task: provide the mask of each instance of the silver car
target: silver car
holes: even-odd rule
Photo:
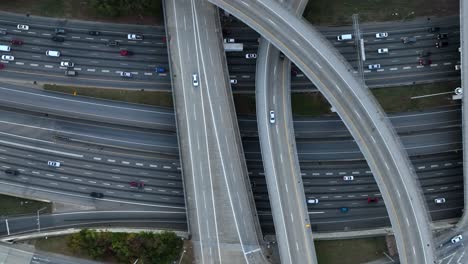
[[[55,167],[60,167],[61,165],[61,163],[57,161],[49,161],[47,162],[48,166]]]
[[[388,51],[388,48],[380,48],[377,50],[379,54],[388,53],[389,49]]]
[[[2,55],[1,58],[2,60],[9,61],[13,61],[14,60],[14,56],[8,55]]]
[[[192,83],[194,87],[198,87],[199,85],[198,74],[193,74],[192,77]]]
[[[17,27],[17,29],[22,30],[29,30],[29,26],[27,25],[22,24],[18,24]]]
[[[354,176],[343,176],[343,180],[346,181],[353,181],[354,180]]]
[[[128,34],[127,36],[128,40],[143,40],[143,36],[138,34]]]
[[[270,116],[269,120],[271,124],[274,124],[275,122],[275,113],[272,109],[269,113],[269,118]]]
[[[446,199],[442,197],[440,198],[435,198],[434,201],[436,204],[442,204],[446,202]]]
[[[319,202],[320,201],[316,198],[308,198],[307,203],[312,204],[318,204]]]
[[[376,33],[376,38],[384,38],[388,37],[388,33],[386,32],[382,32],[380,33]]]
[[[462,235],[458,235],[456,236],[451,239],[451,243],[454,244],[459,242],[462,241],[463,237]]]
[[[74,63],[70,61],[62,61],[60,64],[60,66],[65,67],[74,67]]]
[[[121,77],[126,78],[131,78],[133,76],[131,72],[121,72],[120,75]]]

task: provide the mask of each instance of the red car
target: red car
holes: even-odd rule
[[[144,182],[140,182],[132,181],[134,182],[130,182],[130,185],[133,187],[143,188],[144,186]]]
[[[6,66],[4,64],[0,63],[0,69],[2,69]]]
[[[368,203],[378,203],[379,200],[378,197],[368,197],[367,200]]]
[[[22,45],[23,43],[23,41],[18,39],[13,39],[9,42],[13,45]]]
[[[122,49],[124,50],[120,50],[120,55],[123,56],[129,56],[133,55],[133,52],[132,52],[128,50]]]
[[[425,59],[421,58],[420,60],[419,58],[419,65],[424,66],[431,65],[432,63],[433,62],[429,59]]]

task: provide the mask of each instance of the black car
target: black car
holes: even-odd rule
[[[66,30],[63,28],[56,28],[55,31],[56,34],[66,34]]]
[[[440,31],[440,27],[430,27],[428,30],[428,32],[432,33]]]
[[[448,42],[446,41],[440,41],[436,42],[436,48],[440,48],[449,46],[448,45]]]
[[[62,36],[54,35],[53,37],[52,35],[52,40],[58,42],[64,42],[65,40],[66,39]]]
[[[448,33],[440,33],[437,35],[437,39],[440,39],[438,40],[443,39],[447,39],[448,37]]]
[[[90,195],[91,197],[98,198],[102,198],[105,196],[101,193],[97,192],[91,192]]]
[[[420,58],[424,57],[428,57],[431,56],[432,53],[429,51],[421,51],[420,53],[419,51],[419,56]]]
[[[20,173],[16,170],[12,169],[6,169],[5,172],[5,174],[16,176]]]
[[[114,40],[112,41],[108,41],[106,45],[109,46],[119,46],[119,42],[118,42]]]
[[[98,36],[102,34],[98,31],[89,31],[88,33],[89,35]]]

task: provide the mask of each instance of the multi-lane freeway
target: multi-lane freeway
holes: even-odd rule
[[[127,201],[133,207],[148,206],[146,191],[152,191],[161,186],[171,186],[170,193],[177,193],[176,197],[167,194],[168,189],[161,188],[156,191],[162,195],[155,204],[177,208],[180,213],[183,209],[181,182],[176,144],[174,115],[171,110],[158,110],[137,106],[125,106],[88,99],[84,100],[32,90],[19,90],[9,85],[2,88],[2,93],[13,100],[4,100],[3,114],[4,133],[14,142],[3,149],[8,160],[2,164],[4,168],[19,168],[21,173],[20,183],[5,177],[5,181],[11,189],[32,197],[41,192],[45,198],[55,193],[59,198],[63,194],[53,190],[65,187],[66,193],[71,193],[70,202],[76,199],[89,200],[98,207],[102,205],[89,197],[89,190],[110,189],[105,191],[106,198],[101,203]],[[320,205],[309,207],[313,228],[317,230],[334,230],[389,225],[382,199],[376,204],[365,204],[366,197],[373,191],[373,196],[381,197],[378,189],[366,164],[362,162],[362,157],[356,144],[349,140],[350,135],[342,123],[333,118],[326,120],[295,120],[296,135],[305,139],[298,142],[301,165],[306,195],[320,197]],[[370,63],[381,58],[371,54],[373,48],[388,47],[394,51],[383,59],[384,71],[365,72],[367,84],[375,86],[398,83],[397,78],[391,77],[403,71],[426,78],[455,77],[450,70],[457,61],[450,44],[450,52],[430,46],[435,35],[417,36],[427,29],[424,24],[408,23],[414,28],[408,31],[389,32],[393,37],[384,43],[373,40],[372,35],[386,25],[365,28],[366,47],[371,55]],[[422,169],[417,169],[423,185],[425,194],[433,218],[440,219],[459,215],[462,206],[459,201],[461,176],[460,156],[448,154],[437,158],[418,158],[413,163]],[[454,151],[461,148],[459,129],[459,108],[432,113],[412,114],[419,117],[394,117],[395,124],[401,121],[398,131],[417,131],[419,135],[408,135],[405,144],[421,152],[410,152],[411,155],[423,155]],[[41,47],[48,47],[49,43],[60,45],[44,37],[56,27],[63,26],[71,29],[63,45],[67,52],[66,43],[85,39],[87,25],[75,28],[69,24],[54,24],[40,18],[30,19],[35,26],[27,33],[14,30],[16,23],[27,22],[14,18],[4,28],[10,33],[2,39],[5,43],[13,38],[24,38],[26,43],[20,47],[13,47],[16,64],[8,63],[5,72],[15,79],[23,74],[24,68],[31,68],[28,80],[36,80],[35,76],[41,75],[48,79],[55,78],[58,84],[64,77],[61,68],[56,66],[50,58],[43,59],[44,64],[29,62],[23,51],[30,48],[36,52],[42,51],[26,44],[37,41],[28,36],[40,34],[39,40]],[[272,232],[271,218],[268,199],[265,195],[263,169],[255,169],[260,159],[257,150],[246,153],[256,200],[264,230]],[[77,84],[96,82],[102,86],[108,85],[126,87],[131,83],[139,88],[146,86],[146,78],[154,84],[153,78],[164,80],[166,75],[138,73],[133,81],[107,76],[113,72],[103,68],[99,74],[91,70],[78,68]],[[335,142],[317,147],[342,156],[337,161],[334,171],[323,167],[324,163],[310,158],[315,154],[308,151],[318,146],[309,139],[322,139],[329,136],[337,138]],[[421,48],[433,51],[432,65],[428,67],[408,66]],[[142,167],[149,167],[149,172],[158,176],[139,176],[146,185],[143,196],[129,184]],[[55,175],[42,163],[52,157],[72,166]],[[257,135],[256,124],[248,119],[240,120],[241,134]],[[410,48],[402,48],[398,36],[410,34],[416,35],[418,42]],[[350,43],[334,43],[354,66],[355,55],[350,50]],[[109,169],[116,167],[112,163],[133,167],[110,179]],[[457,26],[452,22],[441,22],[443,32],[451,30],[450,38],[458,35]],[[350,174],[363,177],[350,184],[338,182],[343,173]],[[449,202],[442,207],[433,205],[431,201],[441,195],[447,197]],[[85,163],[76,162],[76,157],[63,159],[64,153],[88,156]],[[28,138],[37,129],[44,131],[33,145]],[[429,141],[444,139],[445,149],[438,146],[429,146]],[[142,158],[123,156],[122,149],[129,149]],[[345,216],[336,210],[343,205],[352,210]],[[442,128],[436,133],[425,133],[433,124]],[[29,161],[26,166],[20,159],[32,151]],[[103,153],[96,146],[112,149],[113,153]],[[155,154],[160,155],[154,162],[147,162],[148,157]],[[38,122],[33,111],[50,115],[41,117]],[[347,163],[342,159],[356,159],[360,165]],[[341,29],[326,35],[331,41]],[[374,84],[372,79],[386,79],[385,83]],[[293,78],[293,87],[298,78],[303,78],[299,72]],[[325,194],[316,190],[325,186],[329,189]],[[91,156],[84,150],[90,146],[93,152]],[[128,59],[117,56],[111,60],[119,61]],[[123,40],[124,45],[130,48],[133,43]],[[39,55],[32,55],[33,60],[42,60]],[[120,116],[126,116],[123,123],[118,122]],[[114,192],[125,187],[130,189],[122,192]],[[35,94],[41,94],[41,100],[36,100]],[[85,120],[98,121],[98,126]],[[166,181],[168,174],[175,181]],[[151,125],[151,131],[141,128]],[[430,121],[431,115],[440,119]],[[144,157],[141,152],[153,153]],[[130,60],[120,65],[135,63]],[[126,37],[120,32],[114,36]],[[78,154],[75,147],[81,143]],[[35,169],[36,164],[46,168]],[[278,121],[285,117],[276,115]],[[59,135],[52,140],[52,133]],[[128,134],[133,134],[132,139],[128,140]],[[51,181],[46,177],[58,177]],[[114,67],[115,61],[107,64]],[[240,88],[244,81],[239,79]],[[76,183],[80,189],[73,189]],[[108,187],[115,186],[115,190]]]
[[[364,76],[367,84],[370,88],[374,88],[432,82],[437,81],[460,80],[460,72],[455,70],[454,66],[460,63],[460,54],[458,50],[460,43],[460,37],[459,16],[454,17],[430,18],[419,18],[411,21],[399,22],[390,22],[374,24],[361,24],[360,30],[364,41],[366,60],[364,64]],[[245,54],[256,53],[258,48],[260,35],[249,27],[234,18],[224,23],[224,37],[233,39],[237,42],[244,44],[244,52],[227,52],[230,77],[237,80],[237,84],[233,86],[234,92],[250,92],[254,91],[255,69],[255,60],[245,58]],[[346,59],[356,71],[358,68],[356,49],[354,39],[349,41],[336,41],[339,34],[354,33],[352,26],[345,27],[321,27],[317,28]],[[293,92],[308,92],[317,89],[298,68],[293,66],[291,73]],[[438,33],[448,33],[449,47],[435,48]],[[402,43],[401,38],[415,36],[417,40],[415,43],[407,44]],[[379,32],[388,32],[388,38],[378,39],[374,36]],[[375,70],[368,70],[369,64],[380,64],[382,68]],[[429,27],[441,27],[439,32],[428,32]],[[419,65],[420,59],[427,60],[431,65]],[[376,51],[383,48],[387,48],[389,52],[380,54]],[[431,52],[428,56],[420,57],[420,52]]]
[[[127,126],[120,127],[115,124],[111,125],[105,116],[110,114],[104,111],[97,111],[103,116],[98,119],[108,121],[101,123],[90,123],[80,119],[65,119],[66,112],[56,116],[39,114],[7,108],[2,110],[1,121],[5,128],[0,132],[10,134],[11,142],[17,142],[23,145],[43,146],[43,149],[75,153],[87,157],[85,162],[74,159],[64,159],[61,154],[53,155],[36,150],[38,157],[30,157],[26,163],[17,157],[36,154],[19,146],[6,145],[2,155],[2,165],[23,170],[24,175],[14,179],[6,175],[1,176],[5,182],[4,188],[10,193],[17,195],[21,194],[44,199],[56,199],[104,208],[110,204],[101,201],[97,202],[89,197],[88,190],[111,192],[107,184],[129,190],[119,194],[122,198],[141,204],[140,192],[128,184],[137,179],[148,181],[146,188],[161,195],[168,206],[183,207],[181,180],[178,157],[162,157],[157,160],[158,147],[154,145],[161,132]],[[436,173],[446,173],[444,164],[461,162],[457,156],[453,158],[449,154],[461,148],[459,133],[461,113],[458,105],[425,112],[411,112],[389,116],[400,135],[408,135],[410,144],[417,149],[422,149],[439,157],[437,164],[430,161],[415,161],[418,167],[425,166]],[[336,117],[326,118],[296,118],[295,129],[300,144],[306,138],[309,146],[316,146],[314,142],[323,141],[333,136],[334,146],[339,146],[341,141],[351,147],[332,148],[322,144],[322,149],[316,151],[320,153],[335,153],[329,157],[340,156],[342,152],[349,152],[359,159],[353,163],[360,163],[357,170],[350,170],[357,165],[339,159],[335,162],[317,161],[301,160],[301,171],[307,185],[320,184],[317,173],[326,177],[330,174],[342,176],[338,173],[349,172],[359,172],[370,178],[369,169],[362,158],[341,120]],[[264,212],[270,210],[264,190],[264,170],[256,153],[255,160],[247,159],[252,184],[256,185],[254,192],[258,209]],[[350,174],[356,176],[356,183],[331,182],[327,192],[318,198],[324,201],[322,196],[339,196],[346,197],[358,191],[360,195],[370,195],[377,189],[375,182],[369,185],[348,187],[358,183],[357,174]],[[386,211],[377,212],[378,216],[386,221],[375,221],[365,215],[366,210],[373,210],[373,206],[362,200],[352,207],[361,207],[364,215],[356,218],[357,227],[388,225]],[[435,189],[442,196],[448,196],[452,191],[461,192],[458,186],[461,181],[461,165],[454,165],[458,176],[452,176],[458,183],[451,184],[446,181],[431,183],[426,189]],[[239,125],[243,134],[249,142],[256,133],[256,122],[242,117]],[[327,226],[313,214],[312,227],[316,230],[341,230],[347,225],[339,222]],[[441,148],[425,138],[429,132],[434,135],[433,140],[439,141],[437,135],[450,135],[445,151],[449,151],[447,155],[440,154]],[[50,158],[64,160],[64,170],[57,176],[57,171],[48,169],[45,163]],[[452,213],[444,215],[439,213],[437,220],[459,215],[460,209],[459,204],[450,202],[445,205]],[[115,162],[125,166],[135,165],[133,170],[118,168],[122,175],[111,174]],[[261,216],[262,224],[266,233],[272,233],[271,218]],[[339,199],[332,199],[326,203],[337,209],[343,202]],[[325,212],[324,217],[332,221],[339,220],[343,214],[329,215]],[[136,150],[143,145],[152,145],[150,151],[143,154]],[[96,104],[87,106],[99,109],[100,105],[110,103],[100,100],[93,100]],[[130,151],[144,158],[121,156]],[[306,197],[318,194],[306,186]],[[115,153],[103,155],[102,150],[110,150],[121,154],[116,158]],[[122,103],[113,103],[128,110],[133,106]],[[341,168],[330,171],[322,168],[327,165]],[[32,136],[37,134],[43,142],[31,141]],[[119,137],[128,137],[124,142],[115,140]],[[72,165],[75,172],[71,173],[67,167]],[[51,195],[61,189],[64,194]],[[150,110],[154,108],[140,106],[141,109]],[[149,157],[153,159],[155,163],[147,163]],[[41,166],[40,170],[27,162]],[[57,179],[51,179],[47,174],[54,175]],[[78,102],[84,98],[72,97]],[[102,141],[108,142],[106,146],[100,145]],[[117,194],[109,193],[107,199]],[[76,109],[86,108],[77,104]],[[355,213],[351,213],[348,218],[353,218]],[[42,189],[49,190],[40,195]],[[411,141],[419,142],[418,147]],[[88,149],[94,151],[89,156]],[[276,116],[281,120],[285,116]],[[349,200],[350,205],[356,201]],[[29,180],[21,180],[23,176]],[[300,147],[301,151],[308,148]],[[157,119],[157,114],[151,117]]]
[[[295,63],[318,88],[336,110],[356,140],[370,167],[384,197],[394,231],[402,263],[434,262],[435,258],[427,211],[416,181],[415,174],[396,134],[368,89],[364,87],[363,80],[359,81],[353,73],[351,67],[346,62],[328,42],[306,22],[295,17],[275,2],[266,0],[253,3],[244,1],[226,1],[210,0],[215,4],[226,10],[245,22],[271,42]]]
[[[141,26],[137,25],[90,22],[30,16],[1,12],[0,29],[8,34],[0,36],[0,45],[12,45],[11,52],[1,54],[12,55],[14,59],[10,61],[5,60],[0,62],[4,67],[0,72],[0,77],[23,82],[36,82],[84,86],[135,89],[170,90],[170,81],[168,73],[167,51],[164,26]],[[145,32],[143,40],[127,40],[127,34]],[[61,52],[58,58],[45,55],[48,50]],[[65,76],[65,69],[77,71],[77,76]],[[60,65],[62,61],[74,62],[74,66],[68,68]],[[29,25],[29,30],[21,30],[17,28],[18,24]],[[119,75],[123,72],[131,72],[131,78],[124,78]],[[65,33],[55,34],[56,28],[65,29]],[[157,72],[156,68],[165,68],[165,73]],[[51,39],[58,35],[59,41]],[[92,35],[90,31],[99,33]],[[124,49],[128,53],[121,53]]]

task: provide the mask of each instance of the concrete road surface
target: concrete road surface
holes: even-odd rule
[[[267,263],[259,243],[260,230],[252,195],[249,186],[246,166],[230,88],[228,81],[227,66],[221,39],[221,29],[217,8],[205,1],[184,0],[186,1],[165,1],[166,23],[170,39],[170,54],[172,61],[173,83],[182,165],[186,191],[187,208],[196,261],[200,263],[220,263],[224,262],[241,263]]]
[[[257,56],[256,95],[257,116],[261,149],[272,212],[279,251],[282,263],[317,263],[317,259],[306,202],[295,142],[290,95],[290,77],[291,65],[289,60],[283,56],[280,60],[280,52],[271,44],[264,39],[261,39]],[[300,16],[307,4],[307,0],[300,0],[281,4],[294,10]],[[271,115],[272,110],[274,114],[274,124]]]
[[[434,263],[435,259],[432,237],[429,227],[429,216],[419,186],[416,181],[416,176],[402,145],[385,114],[367,88],[352,73],[352,69],[331,45],[304,20],[299,19],[275,2],[270,0],[249,1],[239,0],[209,0],[213,3],[226,10],[256,30],[277,47],[301,69],[307,77],[315,83],[318,88],[325,96],[341,117],[355,139],[368,162],[384,198],[387,202],[387,208],[395,234],[402,263]]]

